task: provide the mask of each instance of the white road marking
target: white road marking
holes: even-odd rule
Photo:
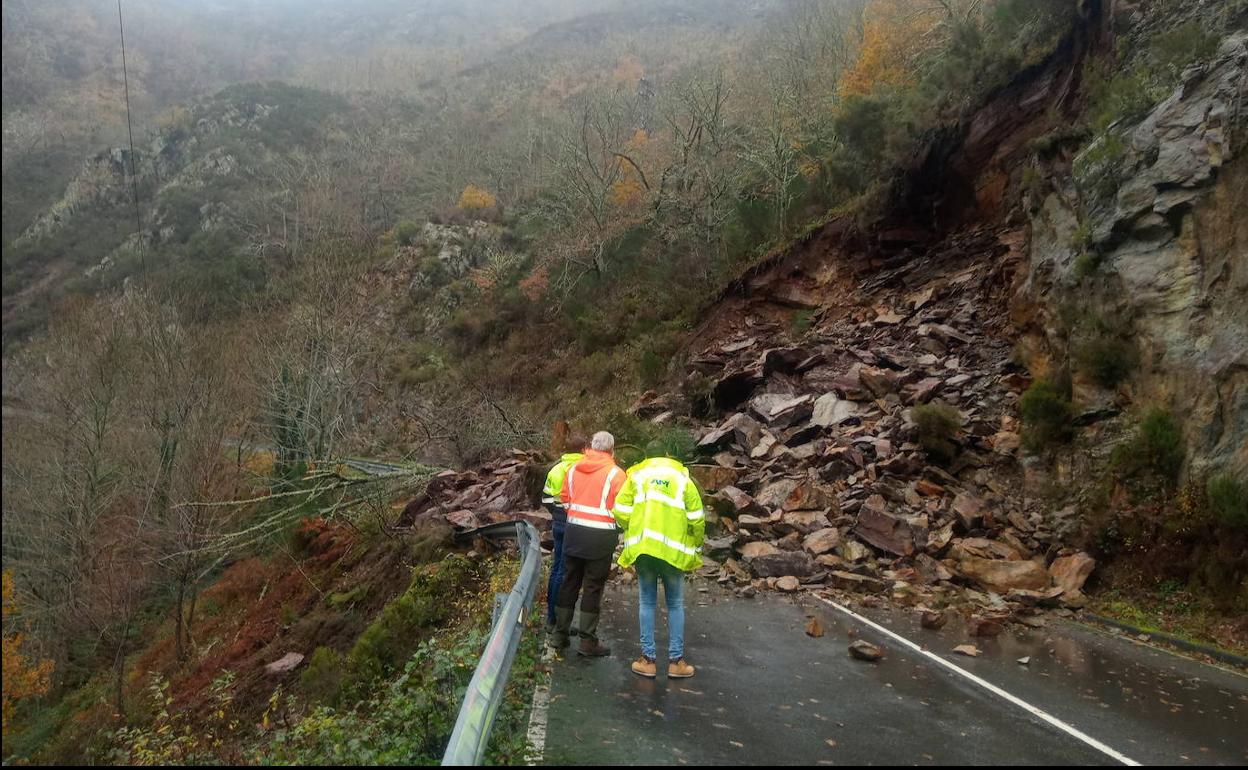
[[[895,632],[860,615],[840,604],[820,596],[815,596],[818,600],[833,607],[839,611],[882,633],[949,670],[969,680],[1110,757],[1128,766],[1141,766],[1135,761],[1039,708],[1030,704],[964,669],[925,649]]]
[[[543,764],[547,726],[548,710],[551,682],[551,677],[549,673],[536,685],[532,700],[530,720],[527,735],[527,740],[529,748],[525,758],[526,763],[531,766]],[[555,657],[554,650],[546,645],[542,659],[548,666],[552,663]]]

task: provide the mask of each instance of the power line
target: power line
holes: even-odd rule
[[[130,168],[132,185],[134,213],[136,226],[135,233],[140,255],[141,269],[144,279],[146,279],[146,266],[141,243],[141,224],[135,160],[136,156],[133,135],[126,58],[124,36],[124,23],[122,15],[122,1],[118,0],[118,10],[123,70],[123,78],[130,152]]]

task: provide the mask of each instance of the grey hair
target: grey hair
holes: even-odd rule
[[[613,451],[615,443],[614,435],[606,431],[599,431],[592,436],[591,443],[591,448],[598,451],[609,452]]]

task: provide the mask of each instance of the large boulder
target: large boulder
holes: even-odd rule
[[[920,548],[926,547],[928,535],[925,517],[908,517],[896,516],[874,508],[864,506],[859,512],[854,534],[862,540],[879,549],[898,556],[910,556]]]
[[[1042,564],[1036,561],[1013,561],[994,559],[986,559],[968,556],[958,561],[958,571],[965,577],[974,581],[986,589],[1000,593],[1005,593],[1013,589],[1041,591],[1049,587],[1050,583],[1049,573]]]
[[[828,523],[827,511],[819,510],[800,510],[786,512],[782,514],[780,523],[776,525],[779,532],[784,533],[791,531],[807,532],[824,528]]]
[[[803,539],[803,547],[812,554],[819,555],[833,551],[840,542],[840,531],[832,526],[812,532]]]
[[[852,401],[840,398],[835,392],[828,392],[814,401],[811,424],[822,427],[831,427],[860,416],[862,409]]]
[[[757,577],[780,577],[788,575],[799,577],[805,577],[811,575],[815,570],[817,566],[812,557],[804,551],[779,551],[775,553],[764,554],[755,557],[749,561],[749,566]]]
[[[727,486],[714,496],[717,501],[722,501],[725,505],[725,512],[735,516],[749,515],[766,519],[770,513],[767,509],[748,494],[734,486]]]
[[[754,397],[750,402],[750,408],[753,413],[768,424],[781,428],[795,424],[803,420],[811,414],[811,398],[808,394],[798,396],[782,394],[765,393]]]
[[[953,499],[952,508],[964,531],[969,531],[979,527],[983,518],[983,503],[981,499],[969,493],[960,493]]]
[[[1023,554],[1006,543],[985,538],[967,538],[962,540],[955,542],[951,549],[950,555],[955,559],[965,558],[996,559],[1015,561],[1023,559]]]
[[[700,490],[704,492],[711,492],[736,483],[741,475],[740,469],[718,465],[694,464],[688,466],[691,475]]]
[[[704,540],[703,545],[703,554],[714,561],[721,562],[732,556],[732,551],[737,539],[735,535],[725,535],[720,537],[709,537]]]
[[[837,552],[844,561],[852,563],[862,561],[871,556],[871,552],[869,548],[856,540],[850,539],[845,539],[837,546]]]
[[[747,562],[755,558],[780,553],[780,549],[769,542],[765,541],[752,541],[739,546],[739,551],[743,560]]]
[[[736,413],[725,420],[721,425],[704,435],[698,443],[699,447],[707,449],[717,448],[735,442],[739,447],[748,451],[754,447],[761,437],[762,427],[755,419],[744,413]]]
[[[759,490],[755,498],[759,504],[770,510],[781,509],[789,497],[798,487],[800,482],[796,479],[780,479],[766,485]]]
[[[896,390],[897,380],[897,375],[891,371],[874,367],[864,366],[858,371],[858,378],[864,389],[875,398],[882,398]]]
[[[1060,587],[1063,593],[1071,593],[1080,592],[1084,584],[1096,565],[1096,560],[1086,553],[1080,552],[1075,554],[1058,558],[1049,566],[1049,572],[1055,586]]]

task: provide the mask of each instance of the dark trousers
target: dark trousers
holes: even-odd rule
[[[574,608],[579,594],[582,614],[599,612],[604,588],[609,575],[612,557],[610,555],[597,559],[583,559],[565,554],[563,580],[558,596],[557,606],[561,608]]]
[[[566,523],[555,521],[552,526],[553,539],[554,543],[552,557],[552,563],[549,576],[547,595],[547,623],[553,625],[555,621],[555,609],[564,575],[563,546]]]

